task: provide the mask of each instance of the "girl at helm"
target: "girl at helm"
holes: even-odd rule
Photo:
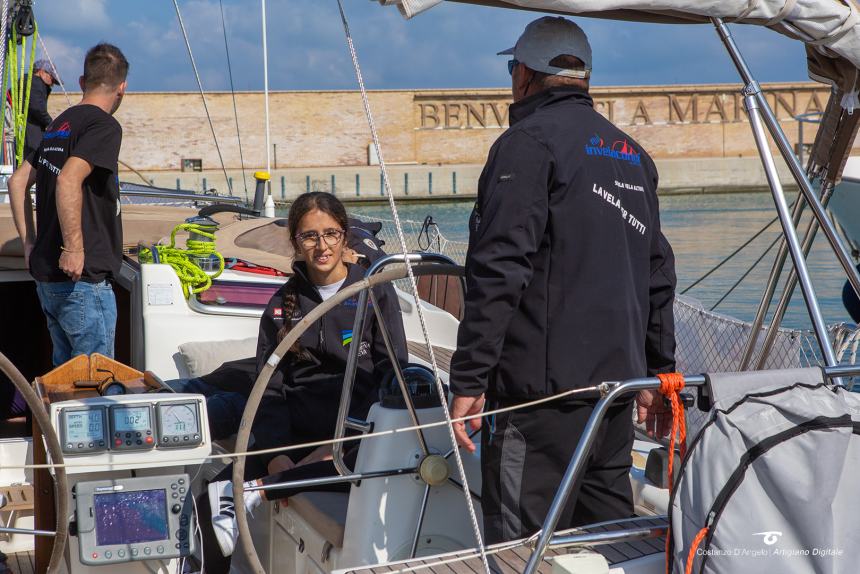
[[[253,425],[254,449],[261,450],[287,445],[330,439],[334,434],[348,352],[353,345],[359,345],[357,369],[349,416],[363,420],[378,397],[379,383],[392,366],[374,311],[368,308],[363,334],[352,333],[359,297],[355,296],[334,307],[304,332],[284,357],[270,380]],[[343,260],[349,225],[344,205],[330,193],[313,192],[300,195],[290,207],[288,222],[292,243],[297,255],[292,277],[271,299],[261,319],[256,357],[258,373],[278,344],[307,313],[345,287],[364,278],[365,268]],[[232,485],[228,479],[210,482],[208,489],[209,503],[200,505],[209,509],[217,547],[213,542],[205,517],[200,517],[204,534],[204,551],[207,574],[219,572],[223,557],[232,554],[237,534],[233,512]],[[322,447],[309,452],[293,451],[273,457],[249,457],[246,464],[246,480],[259,478],[331,458],[331,447]],[[396,295],[391,284],[374,288],[374,293],[398,361],[405,366],[407,359],[406,340]],[[259,490],[245,494],[245,507],[252,509],[263,501]],[[261,482],[250,480],[249,485]]]

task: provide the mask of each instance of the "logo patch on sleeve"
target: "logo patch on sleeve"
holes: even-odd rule
[[[341,330],[342,340],[342,345],[345,346],[349,345],[353,339],[353,330]]]
[[[282,318],[283,316],[283,308],[279,307],[277,307],[273,309],[273,316],[276,318]]]

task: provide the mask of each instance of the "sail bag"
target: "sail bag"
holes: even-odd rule
[[[819,368],[709,375],[701,397],[710,403],[709,418],[690,444],[677,478],[670,503],[670,537],[667,548],[673,573],[739,574],[744,572],[794,574],[856,574],[860,564],[860,395],[829,383]]]

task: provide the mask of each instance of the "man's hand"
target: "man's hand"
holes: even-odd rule
[[[24,241],[24,265],[25,269],[29,269],[29,260],[32,252],[34,248],[34,243],[29,241]]]
[[[637,408],[637,423],[641,424],[645,422],[645,426],[648,436],[655,438],[662,438],[666,436],[671,432],[672,424],[672,417],[671,408],[665,404],[663,395],[656,390],[643,390],[638,393],[636,398]]]
[[[84,265],[84,252],[82,251],[78,252],[62,251],[59,260],[59,267],[72,281],[76,282],[80,279]]]
[[[455,396],[451,404],[451,417],[454,419],[479,414],[483,411],[486,397],[482,394],[478,396]],[[470,438],[466,430],[466,422],[454,422],[453,427],[458,446],[466,448],[471,453],[476,452],[476,446]],[[481,418],[476,418],[469,421],[469,425],[472,430],[477,430],[481,428]]]

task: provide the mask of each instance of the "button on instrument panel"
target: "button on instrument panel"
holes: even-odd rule
[[[58,412],[59,431],[63,453],[67,455],[87,455],[95,453],[114,451],[138,451],[152,449],[170,449],[193,448],[203,444],[203,425],[201,421],[201,406],[198,400],[180,400],[170,401],[160,400],[151,402],[85,405],[64,407]]]

